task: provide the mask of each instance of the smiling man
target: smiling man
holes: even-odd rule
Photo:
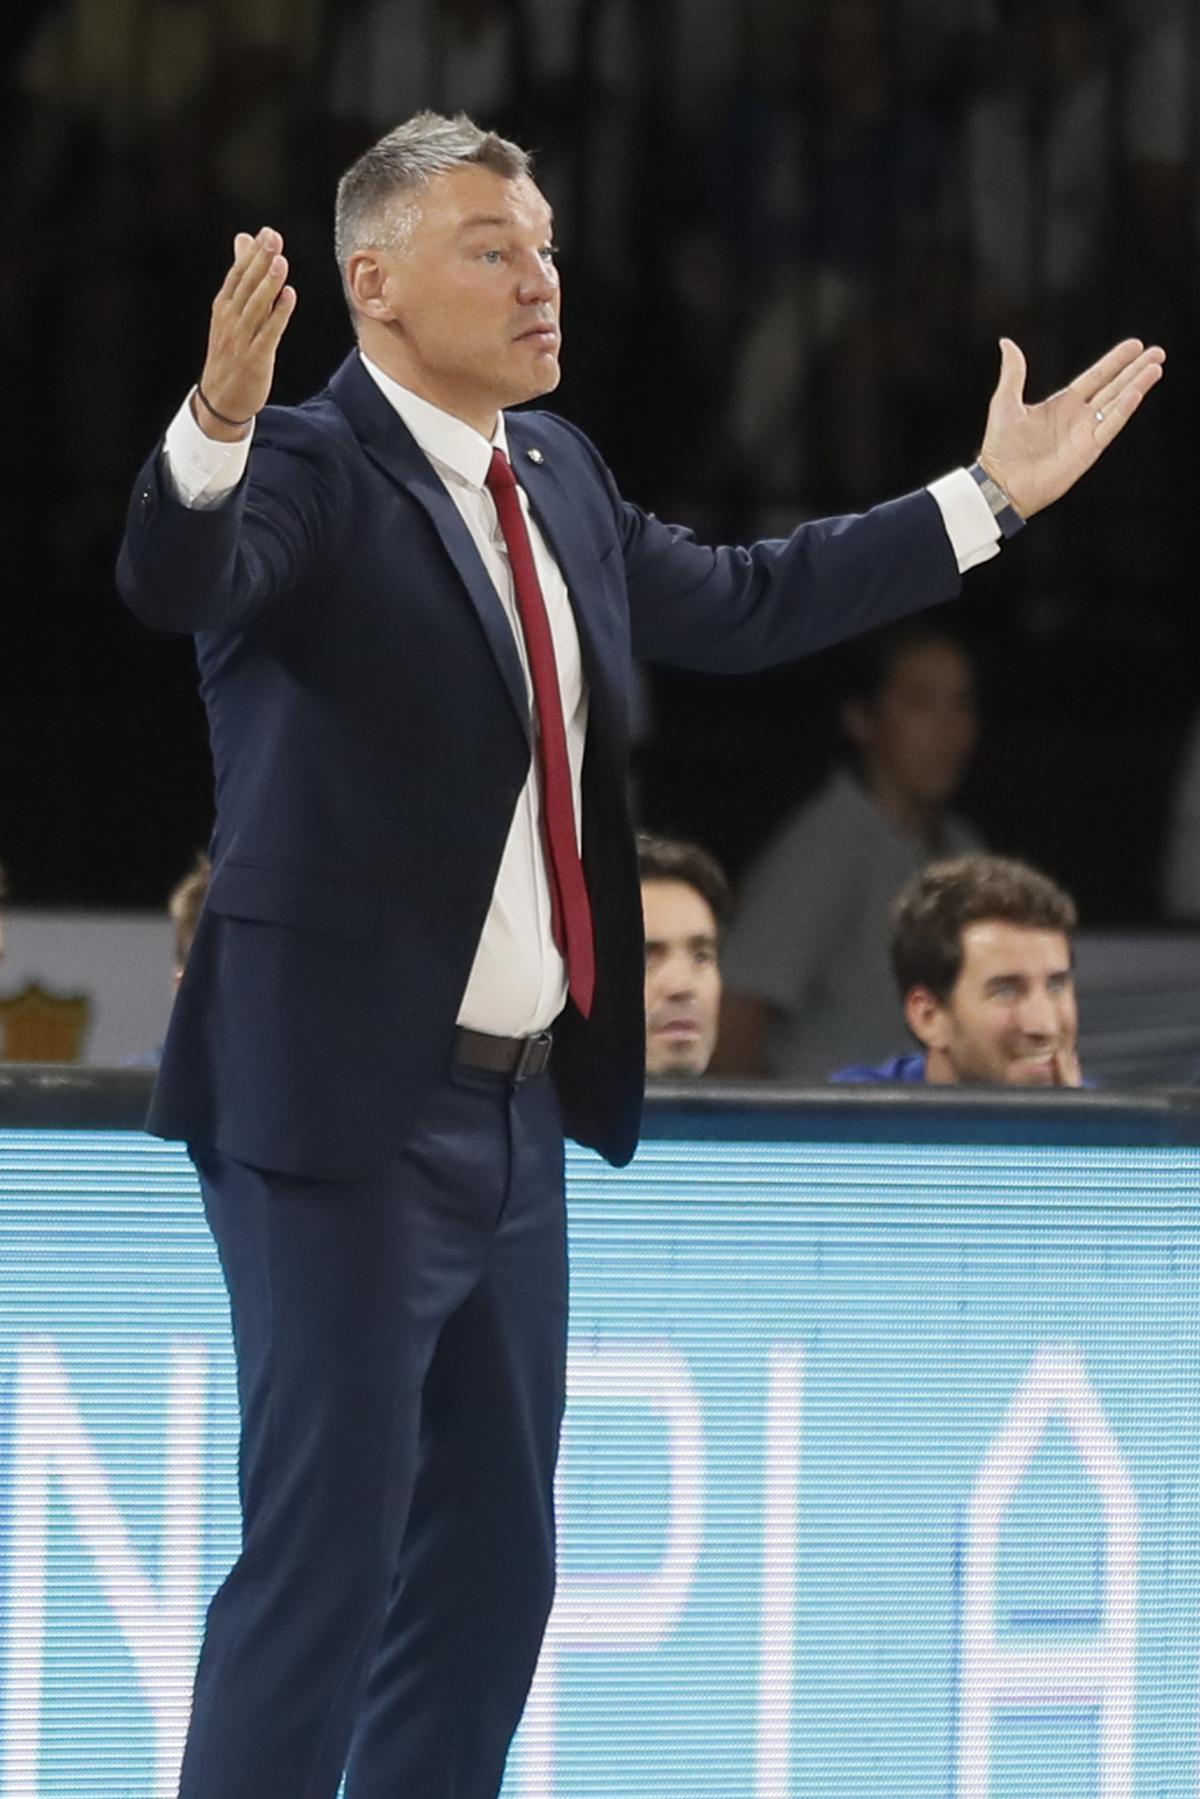
[[[646,1069],[651,1077],[687,1077],[705,1073],[716,1043],[721,1000],[720,945],[731,904],[728,884],[715,859],[695,844],[639,833],[638,855],[645,933]]]
[[[231,1297],[241,1423],[241,1553],[209,1609],[181,1778],[181,1799],[334,1799],[345,1771],[346,1799],[494,1799],[537,1660],[555,1583],[554,1471],[565,1398],[567,1302],[563,1131],[621,1164],[635,1151],[645,1079],[642,923],[627,800],[632,659],[717,672],[769,667],[958,594],[962,575],[1087,472],[1160,378],[1163,351],[1126,339],[1045,403],[1026,404],[1022,352],[1007,340],[976,464],[854,518],[803,522],[786,540],[708,548],[623,499],[597,449],[550,411],[508,411],[558,385],[560,300],[549,209],[522,149],[471,123],[421,113],[366,150],[339,184],[334,236],[356,342],[324,390],[297,408],[269,404],[277,349],[297,302],[280,232],[241,233],[212,311],[201,376],[137,478],[118,573],[124,598],[153,627],[194,633],[217,778],[211,883],[174,1007],[149,1125],[188,1144]],[[655,398],[633,396],[651,432]]]
[[[1016,860],[977,855],[931,865],[906,888],[895,905],[891,955],[905,1020],[921,1049],[878,1066],[844,1069],[832,1078],[844,1082],[888,1081],[1078,1087],[1082,1084],[1077,1048],[1078,1022],[1071,939],[1078,919],[1074,901],[1046,876]]]

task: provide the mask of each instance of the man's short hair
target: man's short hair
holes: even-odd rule
[[[732,909],[732,895],[728,881],[718,863],[707,851],[695,844],[640,832],[637,838],[639,877],[642,882],[657,880],[680,882],[699,892],[710,908],[720,934],[727,925]]]
[[[208,853],[199,852],[190,870],[173,890],[168,901],[168,913],[175,930],[175,966],[181,970],[185,967],[189,956],[211,876],[212,866]]]
[[[476,125],[464,112],[452,117],[425,110],[396,127],[364,152],[340,178],[336,197],[334,245],[347,302],[354,312],[346,276],[346,264],[353,253],[371,248],[402,248],[411,230],[415,196],[436,176],[456,167],[478,164],[510,179],[531,174],[531,155],[514,143]]]
[[[1071,897],[1047,876],[1018,860],[981,853],[930,864],[906,886],[892,908],[891,964],[902,1000],[917,986],[927,988],[941,1004],[946,1004],[962,970],[964,931],[973,924],[996,921],[1026,929],[1056,931],[1069,937],[1078,923],[1077,907]]]
[[[953,650],[969,664],[974,660],[964,640],[938,619],[921,616],[900,620],[870,632],[853,641],[844,652],[840,693],[842,701],[873,709],[879,702],[901,660],[913,651],[932,647]]]

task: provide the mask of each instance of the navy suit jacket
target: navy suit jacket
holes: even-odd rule
[[[449,1068],[455,1022],[531,750],[530,718],[516,646],[500,601],[448,492],[355,354],[322,393],[297,409],[268,407],[259,418],[247,476],[221,508],[190,511],[176,499],[158,450],[138,476],[118,569],[119,588],[137,616],[154,627],[194,632],[215,765],[216,811],[211,886],[169,1029],[149,1127],[263,1167],[322,1178],[356,1178],[379,1170],[399,1149],[429,1089]],[[594,1010],[586,1023],[570,1005],[557,1027],[553,1067],[569,1132],[620,1164],[636,1147],[644,1080],[642,923],[635,857],[626,806],[627,696],[632,656],[703,670],[747,671],[790,659],[958,592],[958,569],[935,502],[924,490],[856,517],[804,525],[789,540],[713,550],[623,501],[596,450],[574,427],[546,411],[507,416],[511,460],[570,589],[590,697],[582,802],[584,860],[595,920],[598,977]]]

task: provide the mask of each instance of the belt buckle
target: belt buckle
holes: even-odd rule
[[[552,1037],[550,1031],[543,1031],[525,1039],[511,1077],[515,1085],[519,1085],[526,1079],[541,1072],[547,1063]]]

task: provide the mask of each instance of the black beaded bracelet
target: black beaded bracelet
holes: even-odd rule
[[[256,415],[252,414],[246,419],[236,420],[229,417],[215,408],[205,395],[198,381],[195,390],[198,398],[209,413],[220,422],[231,428],[239,429],[251,423]]]

